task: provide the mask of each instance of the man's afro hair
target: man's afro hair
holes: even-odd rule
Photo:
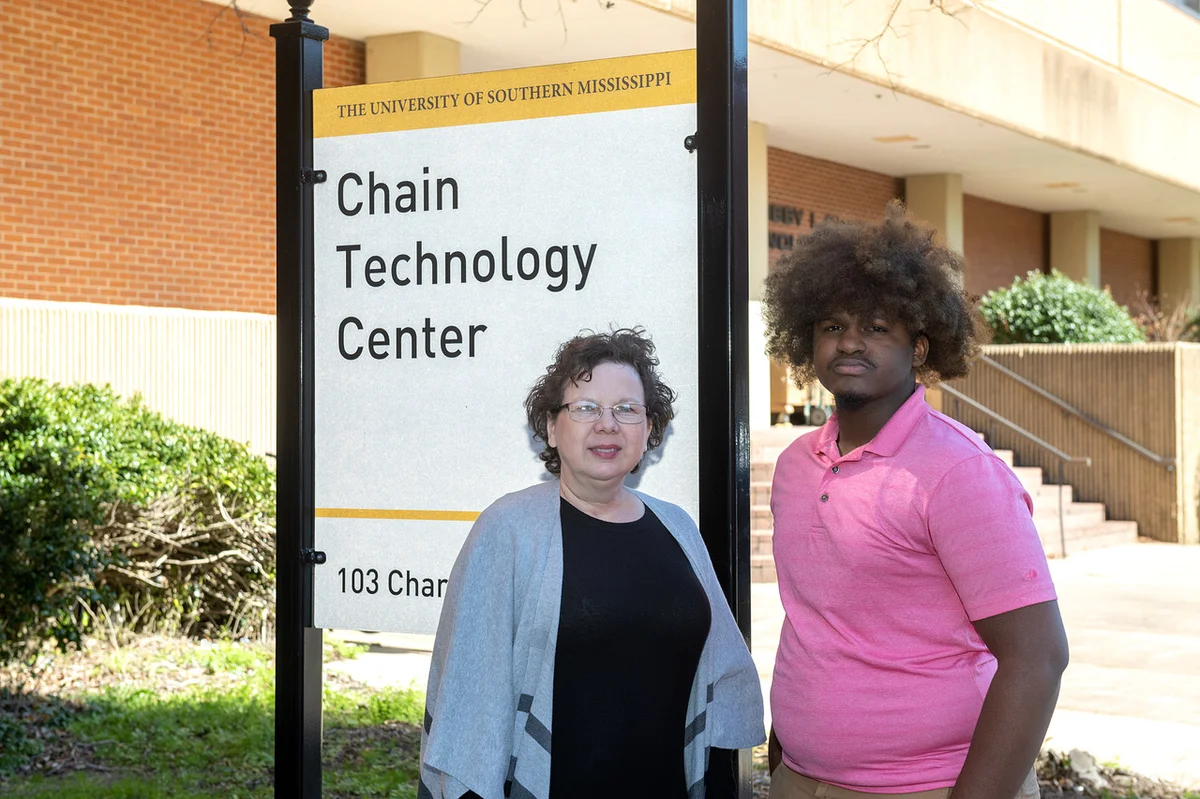
[[[795,248],[781,257],[766,279],[762,313],[767,328],[767,354],[790,365],[797,384],[804,385],[814,380],[814,324],[840,311],[861,318],[877,315],[904,326],[913,336],[924,335],[930,343],[926,363],[918,369],[918,379],[927,384],[965,376],[988,331],[975,307],[977,300],[962,289],[963,258],[935,241],[933,231],[912,221],[899,201],[891,202],[882,222],[874,224],[833,220],[818,225],[810,235],[798,238]]]

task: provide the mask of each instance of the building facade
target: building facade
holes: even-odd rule
[[[897,197],[967,258],[966,288],[980,295],[1032,270],[1055,269],[1109,290],[1124,305],[1152,296],[1166,307],[1200,300],[1200,60],[1200,16],[1191,0],[853,0],[749,0],[751,300],[777,255],[827,216],[874,220]],[[184,0],[12,0],[0,42],[0,322],[0,376],[38,371],[48,377],[109,380],[120,390],[142,390],[150,377],[187,360],[169,348],[158,362],[137,351],[126,354],[138,367],[119,380],[69,363],[81,340],[107,337],[129,315],[159,309],[186,325],[264,323],[274,311],[274,47],[267,26],[290,13],[283,0],[245,0],[229,4]],[[333,33],[324,49],[326,86],[406,79],[693,47],[696,0],[616,0],[610,4],[527,1],[316,0],[311,17]],[[752,344],[752,427],[765,427],[788,399],[784,378],[769,366],[757,342]],[[70,309],[95,314],[108,320],[71,332],[45,321]],[[253,345],[228,332],[228,356],[197,367],[209,375]]]

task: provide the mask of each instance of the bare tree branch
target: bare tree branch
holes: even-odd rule
[[[1172,308],[1164,306],[1160,297],[1152,295],[1146,290],[1138,290],[1129,310],[1135,321],[1144,331],[1148,340],[1154,342],[1188,340],[1189,329],[1195,326],[1200,316],[1190,318],[1188,313],[1190,304],[1186,297]]]
[[[873,50],[887,78],[889,86],[893,91],[897,88],[896,75],[890,68],[884,54],[883,48],[888,36],[899,39],[907,35],[907,31],[900,29],[895,22],[900,10],[908,0],[892,0],[889,10],[878,33],[867,38],[842,41],[838,44],[858,44],[857,48],[848,59],[834,66],[831,71],[838,71],[852,66],[868,49]],[[958,16],[960,12],[976,4],[968,0],[957,0],[959,7],[952,10],[947,4],[956,0],[928,0],[928,7],[921,11],[933,11],[950,18],[966,27],[966,23]]]
[[[472,25],[482,14],[492,4],[493,0],[476,0],[476,2],[479,7],[478,9],[471,19],[460,23],[466,26]]]
[[[564,45],[567,39],[567,27],[566,18],[563,7],[562,0],[557,0],[557,13],[560,19],[562,25]]]
[[[558,18],[562,27],[564,43],[567,39],[568,29],[566,14],[563,0],[556,0],[556,5],[554,16]],[[474,24],[485,10],[493,4],[496,0],[474,0],[479,7],[471,19],[458,23],[467,26]],[[525,0],[517,0],[517,5],[522,18],[522,25],[527,26],[538,21],[538,19],[530,15],[525,8]],[[606,11],[616,6],[615,0],[596,0],[598,7]],[[579,0],[570,0],[575,3]]]
[[[247,23],[247,14],[238,6],[238,0],[229,0],[228,4],[222,7],[212,19],[202,35],[209,49],[213,49],[214,28],[227,11],[232,11],[240,28],[241,36],[240,48],[235,58],[241,58],[245,51],[248,37],[263,38],[260,34],[251,28]]]
[[[245,620],[266,623],[272,610],[273,576],[270,569],[274,548],[274,521],[254,506],[237,507],[217,492],[195,491],[185,487],[163,494],[140,508],[119,503],[106,514],[106,523],[93,531],[93,538],[101,548],[120,557],[95,576],[95,585],[112,591],[112,608],[122,625],[168,624],[185,633],[216,626],[234,628]],[[98,622],[111,622],[107,607],[87,608],[82,609]]]

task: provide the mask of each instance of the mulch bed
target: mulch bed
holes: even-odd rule
[[[119,645],[95,639],[86,640],[81,650],[64,654],[47,649],[30,664],[0,665],[0,754],[4,754],[4,728],[19,727],[30,757],[14,769],[18,774],[58,775],[76,771],[113,772],[96,757],[95,749],[106,742],[83,743],[73,739],[64,728],[71,717],[87,709],[78,699],[84,692],[98,692],[111,687],[136,685],[161,695],[199,685],[215,689],[241,684],[246,676],[235,671],[211,672],[201,666],[186,665],[185,653],[209,646],[211,642],[166,636],[137,636]],[[344,675],[328,672],[323,676],[327,685],[354,687],[359,685]],[[0,773],[0,794],[4,794],[5,777]],[[251,647],[260,646],[266,652],[266,645],[246,644]]]
[[[1067,754],[1051,751],[1043,752],[1038,761],[1037,768],[1042,799],[1057,799],[1061,797],[1081,797],[1085,799],[1113,799],[1117,797],[1136,797],[1140,799],[1183,799],[1200,796],[1171,783],[1155,779],[1121,768],[1110,768],[1096,763],[1090,754],[1076,749]]]
[[[84,708],[76,699],[80,694],[132,683],[163,694],[199,684],[214,688],[240,683],[245,677],[234,672],[212,673],[201,667],[182,665],[184,652],[208,645],[204,642],[161,636],[142,636],[119,646],[100,641],[88,641],[82,651],[64,655],[48,651],[30,665],[0,667],[0,724],[19,725],[27,738],[39,743],[41,751],[17,768],[20,773],[59,774],[74,771],[110,772],[95,756],[94,748],[104,743],[83,744],[72,739],[63,728],[69,719]],[[1088,754],[1076,750],[1068,754],[1044,751],[1037,764],[1042,799],[1116,799],[1134,797],[1138,799],[1200,799],[1200,794],[1131,771],[1096,764]],[[327,751],[338,762],[354,761],[366,750],[384,742],[414,750],[419,747],[420,729],[398,721],[375,727],[327,731]],[[770,779],[767,773],[766,745],[753,751],[752,796],[756,799],[768,799]],[[358,686],[350,677],[327,671],[323,676],[327,684]],[[5,782],[0,776],[0,793]]]
[[[1191,792],[1171,783],[1155,779],[1120,768],[1109,768],[1095,763],[1093,758],[1085,752],[1074,750],[1067,755],[1047,749],[1038,759],[1037,770],[1042,799],[1149,799],[1198,799],[1200,793]],[[768,799],[770,782],[767,770],[766,745],[754,749],[754,770],[752,780],[752,799]]]

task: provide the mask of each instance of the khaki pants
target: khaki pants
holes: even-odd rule
[[[796,773],[782,763],[771,773],[770,799],[950,799],[953,788],[944,788],[916,792],[893,794],[859,792],[818,781]],[[1032,768],[1015,799],[1038,799],[1040,793],[1035,772]]]

